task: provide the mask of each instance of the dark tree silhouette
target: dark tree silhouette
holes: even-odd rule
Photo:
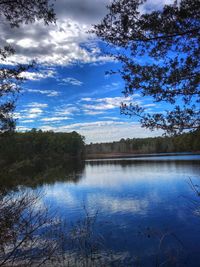
[[[33,67],[34,63],[34,61],[32,64],[26,65],[8,66],[2,65],[0,68],[0,132],[10,132],[14,130],[15,126],[15,120],[13,116],[13,112],[15,108],[15,104],[17,97],[17,93],[19,93],[21,84],[25,79],[21,76],[21,73]],[[0,59],[2,63],[11,55],[14,54],[14,50],[11,46],[7,46],[2,49],[0,47]]]
[[[59,230],[59,223],[55,224],[56,218],[51,215],[47,208],[40,205],[41,197],[40,195],[31,193],[28,190],[22,189],[18,195],[14,195],[14,192],[5,193],[0,190],[0,262],[0,266],[43,266],[46,262],[47,266],[51,266],[51,260],[56,257],[59,246],[58,242],[54,239],[48,238],[54,233]]]
[[[55,22],[55,15],[53,7],[53,4],[49,4],[49,0],[25,0],[27,1],[21,0],[0,0],[0,16],[2,19],[6,19],[10,24],[11,27],[19,27],[21,23],[32,23],[37,20],[43,20],[45,24],[49,24],[50,23]]]
[[[11,66],[7,65],[7,59],[16,52],[14,50],[11,46],[5,46],[0,49],[0,102],[0,133],[3,133],[13,131],[15,128],[15,120],[13,114],[18,93],[19,93],[21,84],[24,79],[21,75],[22,71],[26,71],[32,67],[34,63],[27,65],[23,65]],[[55,22],[55,14],[53,9],[53,5],[49,5],[47,0],[26,0],[28,1],[20,0],[0,0],[0,18],[2,23],[8,22],[11,27],[19,27],[23,23],[32,23],[37,20],[43,20],[45,24]]]
[[[93,30],[101,39],[118,48],[117,53],[113,52],[114,56],[123,64],[119,72],[126,83],[123,93],[127,96],[139,93],[144,97],[152,97],[155,103],[164,102],[169,104],[168,110],[153,114],[149,114],[140,106],[134,103],[121,105],[121,113],[129,115],[134,115],[138,116],[141,122],[142,126],[151,129],[161,129],[170,134],[176,134],[188,130],[194,130],[200,127],[200,112],[199,108],[200,96],[199,84],[200,78],[199,72],[200,64],[200,48],[199,44],[200,22],[200,7],[199,0],[189,0],[175,1],[173,5],[166,5],[160,10],[144,13],[140,12],[140,7],[147,1],[143,0],[114,0],[112,4],[108,7],[108,13],[104,18],[100,24],[94,26]]]

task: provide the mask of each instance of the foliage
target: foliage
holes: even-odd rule
[[[47,132],[37,131],[36,129],[32,129],[31,131],[23,133],[16,133],[8,135],[4,134],[0,135],[0,156],[1,160],[5,162],[10,164],[27,160],[32,160],[38,157],[42,159],[53,159],[61,157],[66,159],[75,158],[79,158],[83,157],[84,153],[84,137],[75,132],[67,133],[55,133],[51,131]]]
[[[24,80],[22,76],[21,77],[22,72],[26,71],[33,67],[34,63],[23,65],[18,64],[17,66],[8,65],[8,58],[16,52],[10,45],[5,45],[0,48],[0,113],[0,132],[14,131],[15,125],[15,120],[13,116],[13,112],[15,108],[15,104],[20,88],[21,84]],[[24,23],[32,23],[38,20],[43,20],[46,25],[55,21],[55,14],[53,10],[53,5],[49,5],[48,0],[26,0],[28,1],[20,0],[16,1],[4,0],[0,0],[0,18],[2,23],[8,22],[11,27],[18,27]]]
[[[19,65],[14,67],[12,66],[6,66],[4,65],[0,67],[0,132],[5,132],[9,131],[10,132],[14,130],[15,126],[15,120],[13,116],[13,112],[15,108],[15,103],[17,99],[17,94],[19,93],[21,84],[24,80],[24,79],[21,75],[22,71],[26,71],[34,66],[34,62],[28,65]],[[10,55],[14,54],[14,52],[13,48],[9,46],[5,46],[2,50],[0,47],[0,60],[4,63],[6,60]]]
[[[151,97],[155,103],[163,102],[168,103],[168,109],[163,113],[162,111],[152,114],[146,112],[144,108],[135,103],[130,105],[124,104],[121,105],[121,113],[129,115],[134,115],[138,116],[143,126],[152,129],[161,129],[168,133],[173,134],[180,133],[187,129],[192,130],[199,128],[200,124],[200,113],[199,106],[200,98],[199,83],[200,77],[199,73],[200,51],[199,43],[200,29],[200,9],[199,0],[186,0],[176,1],[171,5],[165,5],[162,10],[150,11],[146,13],[141,12],[141,9],[146,0],[114,0],[112,4],[108,7],[108,13],[104,18],[100,24],[94,26],[94,31],[102,40],[117,47],[117,53],[113,52],[114,57],[121,62],[122,66],[119,72],[125,82],[125,88],[123,92],[126,96],[133,95],[136,93],[140,93],[142,97]]]
[[[183,152],[196,152],[200,151],[200,130],[196,130],[195,132],[189,133],[185,133],[178,136],[170,137],[162,137],[144,138],[122,139],[117,142],[108,143],[92,144],[86,146],[86,152],[88,158],[94,155],[98,156],[98,154],[121,153],[139,154],[154,153],[160,153]]]
[[[0,0],[0,16],[7,20],[9,23],[11,27],[19,27],[20,24],[25,23],[32,23],[36,21],[37,20],[42,20],[47,24],[54,22],[55,22],[55,15],[52,4],[50,5],[48,0],[26,0],[24,3],[24,0],[13,1],[7,0]]]
[[[58,246],[58,242],[49,238],[49,234],[50,234],[57,229],[57,225],[55,223],[55,219],[51,218],[47,209],[39,205],[40,200],[39,195],[32,194],[27,191],[22,191],[22,189],[18,195],[11,192],[5,195],[0,190],[0,266],[40,266],[51,260],[52,256],[55,256]]]
[[[35,195],[27,191],[20,190],[18,193],[11,192],[6,195],[0,194],[0,256],[0,266],[59,266],[75,266],[84,267],[107,266],[119,267],[126,266],[132,266],[132,259],[121,253],[115,253],[110,250],[105,250],[103,243],[103,237],[95,233],[97,213],[91,214],[84,208],[85,213],[83,218],[73,224],[69,227],[67,221],[63,218],[59,218],[53,214],[46,208],[41,200],[40,195]]]

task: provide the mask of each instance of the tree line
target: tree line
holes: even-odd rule
[[[72,159],[76,159],[80,160],[93,154],[122,153],[144,154],[149,153],[159,153],[182,152],[195,152],[200,151],[200,129],[190,133],[186,133],[176,136],[162,136],[157,137],[125,139],[123,137],[121,140],[108,143],[100,143],[85,145],[84,137],[74,131],[70,133],[57,133],[50,131],[44,132],[41,130],[31,129],[33,130],[23,133],[17,132],[9,135],[5,134],[0,135],[0,166],[10,164],[11,167],[14,164],[25,166],[26,165],[32,165],[39,162],[41,166],[41,162],[50,163],[49,166],[53,166],[59,162],[67,161]]]
[[[41,130],[32,129],[32,130],[24,133],[18,132],[9,135],[5,134],[0,135],[0,162],[13,163],[17,161],[18,162],[25,160],[32,160],[36,158],[48,159],[48,158],[52,159],[60,157],[67,159],[78,158],[82,158],[84,154],[84,137],[74,131],[70,133],[57,133],[50,131],[44,132]]]
[[[197,130],[191,133],[186,133],[176,136],[169,137],[169,136],[162,137],[140,138],[135,138],[131,139],[129,138],[114,142],[106,143],[101,143],[86,145],[86,153],[88,157],[89,157],[95,154],[121,153],[145,154],[146,153],[160,153],[183,152],[195,152],[200,151],[200,130]]]

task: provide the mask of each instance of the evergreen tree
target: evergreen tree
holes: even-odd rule
[[[119,72],[126,83],[123,93],[127,96],[140,93],[142,97],[152,97],[155,103],[166,102],[169,106],[168,111],[151,114],[147,113],[143,107],[133,103],[130,105],[122,104],[121,108],[121,112],[125,114],[138,116],[143,126],[152,129],[161,129],[168,133],[173,134],[179,133],[185,130],[194,130],[199,128],[200,124],[200,111],[199,107],[200,97],[200,89],[199,85],[200,77],[199,71],[200,67],[200,48],[199,44],[200,32],[200,5],[199,0],[186,0],[176,1],[171,5],[165,5],[163,9],[146,13],[142,13],[140,8],[147,1],[143,0],[114,0],[112,4],[108,7],[108,13],[104,18],[100,24],[94,26],[94,31],[101,39],[118,48],[113,54],[123,65]]]

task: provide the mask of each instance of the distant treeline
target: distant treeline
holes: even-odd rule
[[[51,131],[44,132],[40,130],[32,129],[31,131],[23,133],[16,133],[3,135],[0,135],[0,162],[4,161],[8,163],[19,162],[25,160],[31,160],[38,157],[41,158],[57,158],[61,156],[66,159],[77,158],[82,158],[84,154],[84,137],[80,135],[76,132],[66,133],[55,133]]]
[[[91,155],[110,154],[124,153],[137,154],[160,153],[183,152],[193,152],[200,151],[200,130],[190,133],[185,133],[181,135],[172,137],[163,137],[145,138],[121,139],[120,141],[107,143],[101,143],[91,144],[86,146],[86,153],[88,157],[93,156]]]

